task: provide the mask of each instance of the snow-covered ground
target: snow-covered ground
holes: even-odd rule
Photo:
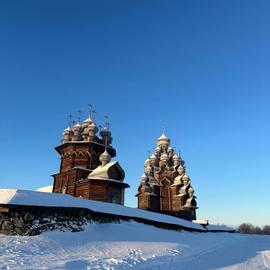
[[[75,233],[54,231],[31,237],[15,236],[0,236],[0,269],[74,269],[78,270],[83,269],[130,269],[153,270],[157,269],[176,270],[197,270],[214,269],[231,270],[270,269],[270,236],[245,235],[225,233],[213,233],[181,232],[158,229],[152,226],[131,222],[126,222],[119,224],[89,224],[84,232]]]

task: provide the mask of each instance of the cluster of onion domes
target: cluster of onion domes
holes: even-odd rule
[[[68,127],[63,131],[63,138],[62,143],[73,142],[90,141],[94,141],[98,138],[97,134],[99,130],[95,122],[89,114],[87,118],[86,118],[81,124],[79,120],[76,124],[72,125],[71,122]],[[106,126],[100,128],[99,136],[101,140],[105,142],[106,140],[107,145],[108,145],[112,143],[112,138],[110,130],[108,125],[104,125]]]
[[[153,154],[146,159],[145,163],[145,167],[150,166],[162,166],[166,164],[169,166],[177,166],[181,165],[184,166],[184,162],[179,155],[176,154],[174,150],[170,145],[170,140],[164,133],[158,138],[157,143],[157,145]]]
[[[186,173],[185,163],[182,159],[181,156],[176,154],[174,150],[170,145],[170,140],[164,133],[157,139],[157,145],[153,154],[148,157],[145,161],[144,168],[144,173],[141,178],[141,184],[143,188],[144,192],[155,193],[155,188],[153,187],[161,185],[160,181],[161,181],[160,177],[165,170],[167,170],[167,175],[170,179],[171,183],[169,185],[178,187],[178,192],[177,196],[183,197],[184,202],[183,206],[190,207],[196,207],[196,203],[193,189],[191,186],[191,181],[189,177]]]

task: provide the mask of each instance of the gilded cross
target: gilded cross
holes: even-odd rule
[[[83,112],[79,110],[77,111],[78,113],[78,123],[80,123],[82,113]]]
[[[103,116],[105,117],[105,125],[107,128],[108,130],[110,127],[109,119],[108,115]]]
[[[88,105],[89,109],[89,114],[90,118],[94,118],[95,113],[96,115],[96,110],[95,112],[93,105],[91,104]]]
[[[72,115],[70,114],[68,115],[69,121],[69,126],[71,129],[72,125]]]

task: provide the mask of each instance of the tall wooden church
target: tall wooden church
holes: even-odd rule
[[[147,158],[144,165],[144,174],[142,175],[137,195],[138,199],[138,208],[171,215],[190,220],[196,219],[196,213],[197,205],[190,179],[186,174],[185,162],[176,154],[170,144],[170,139],[165,136],[163,133],[157,140],[157,146],[154,154]]]
[[[79,119],[77,124],[70,125],[63,131],[63,140],[55,149],[61,157],[61,161],[59,173],[54,174],[53,192],[58,193],[63,193],[72,195],[76,197],[120,204],[124,204],[124,190],[130,186],[123,182],[125,174],[118,161],[111,161],[111,158],[116,156],[116,150],[111,146],[112,138],[108,122],[99,130],[90,113],[89,116],[81,124]]]

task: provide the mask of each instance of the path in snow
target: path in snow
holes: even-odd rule
[[[190,269],[195,270],[215,269],[232,270],[270,269],[270,236],[257,236],[222,233],[202,233],[180,232],[164,230],[134,222],[127,222],[120,224],[89,224],[84,232],[73,233],[69,232],[48,232],[38,236],[29,237],[15,236],[0,236],[0,269],[77,269],[105,269],[109,270],[136,269],[146,270],[151,269],[186,270]]]

